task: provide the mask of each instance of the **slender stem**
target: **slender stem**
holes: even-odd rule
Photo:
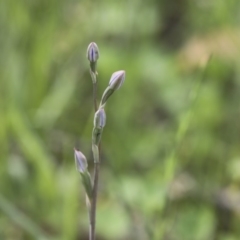
[[[94,167],[93,186],[93,191],[90,210],[89,216],[90,220],[89,236],[89,240],[95,240],[95,235],[96,217],[97,197],[98,188],[99,168],[99,155],[98,146],[94,146],[93,145],[93,149],[95,147],[96,151],[93,150],[94,159]],[[94,73],[90,70],[91,78],[92,76],[93,86],[93,99],[95,113],[97,110],[97,83],[96,74]]]
[[[96,112],[98,108],[97,107],[97,95],[96,97],[97,93],[97,83],[93,83],[93,98],[94,108],[95,112]]]
[[[95,240],[95,234],[96,218],[96,214],[97,196],[98,185],[99,167],[99,162],[96,162],[94,165],[94,178],[93,191],[93,195],[91,207],[90,218],[90,234],[89,239],[91,240]]]
[[[96,74],[90,70],[90,74],[92,79],[93,85],[93,100],[94,108],[95,112],[96,112],[98,108],[97,105],[97,81]]]
[[[86,204],[88,209],[89,219],[89,240],[94,239],[92,235],[92,231],[93,233],[92,229],[92,225],[91,218],[92,220],[91,215],[91,202],[92,202],[86,195]]]

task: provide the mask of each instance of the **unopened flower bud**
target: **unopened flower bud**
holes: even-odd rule
[[[101,108],[95,113],[94,120],[94,127],[97,128],[103,128],[105,126],[106,122],[106,115],[104,109],[105,108]]]
[[[79,151],[75,149],[74,150],[75,162],[77,170],[81,173],[83,173],[87,171],[87,168],[88,166],[86,157]]]
[[[87,57],[90,62],[93,63],[97,62],[97,61],[99,57],[99,50],[97,44],[95,42],[91,42],[88,47],[87,50]]]
[[[76,167],[79,172],[80,172],[82,183],[85,189],[87,195],[90,200],[92,197],[92,190],[93,188],[90,174],[89,173],[87,170],[87,168],[88,166],[86,157],[79,151],[75,149],[74,148],[74,152]]]
[[[114,89],[112,90],[116,90],[120,88],[123,83],[125,79],[125,71],[123,70],[119,70],[121,71],[114,72],[111,77],[109,83],[109,88]]]
[[[125,79],[125,71],[123,70],[119,70],[121,71],[114,72],[111,77],[109,82],[109,86],[105,89],[104,93],[103,93],[101,101],[100,106],[104,107],[106,103],[108,98],[112,95],[114,91],[120,88],[123,83]]]
[[[94,126],[92,134],[92,144],[97,146],[98,145],[99,145],[101,138],[101,134],[102,136],[103,129],[106,123],[106,115],[104,109],[105,108],[99,108],[99,110],[95,113],[94,120]]]

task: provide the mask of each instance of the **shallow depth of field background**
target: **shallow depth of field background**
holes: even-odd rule
[[[91,41],[95,41],[101,50],[98,63],[99,83],[99,98],[106,87],[113,72],[122,69],[126,70],[126,79],[121,89],[110,98],[106,107],[107,121],[102,140],[102,157],[97,217],[97,240],[240,240],[240,61],[240,2],[236,0],[180,0],[162,1],[125,0],[115,1],[103,0],[97,1],[81,0],[7,0],[0,3],[0,240],[25,240],[36,239],[63,240],[88,239],[88,220],[84,192],[74,163],[73,148],[81,150],[87,157],[92,172],[91,134],[93,123],[92,85],[86,57],[86,48]]]

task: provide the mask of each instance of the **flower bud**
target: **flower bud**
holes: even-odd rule
[[[77,170],[81,173],[83,173],[87,171],[87,168],[88,166],[86,157],[79,151],[75,149],[74,150],[75,162]]]
[[[106,115],[104,109],[105,108],[101,108],[95,113],[94,120],[94,127],[97,128],[103,128],[105,126],[106,122]]]
[[[121,71],[114,72],[111,77],[109,83],[109,88],[114,89],[112,90],[116,90],[120,88],[123,83],[125,79],[125,71],[123,70],[119,70]]]
[[[104,109],[105,108],[99,108],[99,110],[95,113],[94,120],[94,126],[92,134],[92,144],[95,145],[99,145],[101,138],[101,134],[102,136],[103,129],[106,123],[106,115]]]
[[[99,57],[99,50],[97,44],[95,42],[91,42],[88,47],[87,50],[87,57],[90,62],[90,63],[94,63],[97,62],[97,61]]]
[[[90,200],[92,197],[93,186],[92,185],[91,177],[87,169],[88,166],[86,157],[79,151],[75,149],[74,148],[74,152],[76,167],[79,172],[80,172],[82,183],[85,189],[87,195]]]
[[[114,72],[111,77],[109,82],[109,86],[106,88],[102,96],[102,98],[100,104],[101,107],[104,107],[109,97],[113,94],[115,90],[119,89],[123,83],[125,79],[125,71],[123,70],[119,70],[121,71]]]

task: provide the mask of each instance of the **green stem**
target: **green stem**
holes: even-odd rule
[[[97,196],[98,186],[99,168],[99,162],[95,162],[94,167],[94,177],[92,201],[91,207],[90,218],[90,240],[95,240],[95,234],[96,218],[96,214]]]
[[[94,107],[95,113],[98,109],[97,104],[97,83],[96,82],[94,83],[93,81],[93,99]]]
[[[91,203],[89,217],[90,222],[89,235],[89,240],[95,240],[95,235],[96,217],[97,197],[98,188],[99,168],[99,150],[97,145],[93,144],[92,146],[94,161],[94,167],[93,186],[92,198]],[[96,74],[94,73],[90,70],[91,78],[92,76],[93,88],[93,99],[95,113],[98,109],[97,104],[97,83]]]
[[[95,113],[98,109],[97,104],[97,80],[96,73],[94,73],[90,68],[90,74],[92,79],[93,85],[93,101]]]

